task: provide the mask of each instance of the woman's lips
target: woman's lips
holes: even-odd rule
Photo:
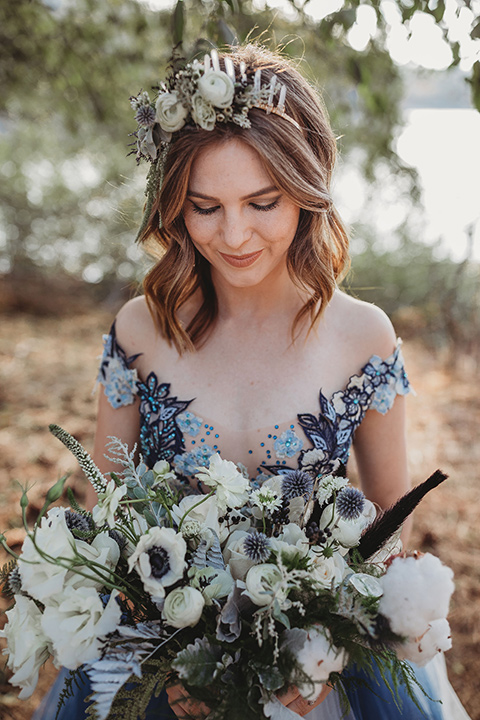
[[[229,264],[235,267],[247,267],[253,264],[260,256],[263,251],[261,248],[261,250],[251,253],[243,255],[231,255],[220,252],[221,257]]]

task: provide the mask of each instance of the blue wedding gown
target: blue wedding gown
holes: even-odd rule
[[[245,464],[254,484],[260,485],[264,479],[287,470],[300,469],[316,474],[329,474],[347,462],[354,433],[370,408],[384,414],[392,407],[396,396],[410,392],[399,343],[390,357],[384,360],[374,355],[357,375],[352,376],[344,389],[336,392],[329,400],[321,391],[313,411],[298,414],[293,420],[257,430],[237,433],[203,417],[194,400],[182,400],[172,394],[170,384],[162,382],[153,371],[143,381],[132,366],[139,355],[128,357],[117,341],[113,324],[109,335],[104,336],[104,350],[98,378],[111,405],[116,409],[139,400],[140,426],[140,450],[146,463],[151,467],[159,460],[167,460],[181,476],[189,477],[199,465],[207,465],[211,455],[218,451],[224,458]],[[447,680],[443,656],[439,656],[424,668],[415,667],[415,674],[426,695],[419,689],[416,700],[422,711],[401,688],[397,705],[380,675],[369,682],[370,690],[363,685],[344,683],[351,708],[347,712],[341,703],[339,691],[334,689],[321,704],[308,713],[309,720],[413,720],[420,718],[431,720],[470,720]],[[57,720],[80,720],[85,717],[85,699],[91,692],[87,681],[64,705]],[[51,720],[55,717],[58,699],[67,672],[63,670],[34,716],[34,720]],[[166,693],[162,692],[160,697],[151,701],[146,716],[147,720],[176,717],[168,705]],[[355,667],[346,669],[343,675],[360,678],[362,674]],[[244,457],[236,457],[239,447],[246,448]]]

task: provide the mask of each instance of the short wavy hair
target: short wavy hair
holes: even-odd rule
[[[298,313],[292,326],[292,339],[301,320],[310,316],[310,329],[314,327],[331,298],[338,280],[346,270],[349,262],[347,232],[332,202],[330,194],[330,184],[336,156],[336,140],[320,97],[295,67],[284,57],[250,43],[229,53],[238,75],[241,61],[252,71],[261,68],[263,82],[276,73],[287,88],[285,111],[300,125],[299,131],[287,120],[256,108],[249,110],[251,128],[245,129],[231,123],[218,123],[212,131],[187,126],[173,135],[166,159],[163,182],[140,240],[147,243],[159,259],[144,279],[144,291],[151,312],[164,336],[180,352],[195,349],[205,342],[214,326],[218,310],[216,292],[212,282],[209,263],[194,247],[185,225],[183,215],[192,167],[198,155],[207,148],[234,138],[239,139],[256,151],[274,185],[301,209],[297,229],[287,255],[287,267],[292,280],[307,293],[308,299]],[[202,304],[185,329],[178,320],[178,309],[197,291],[201,292]]]

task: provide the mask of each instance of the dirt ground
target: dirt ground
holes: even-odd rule
[[[417,340],[409,340],[404,347],[409,374],[418,396],[409,398],[409,454],[412,479],[417,484],[439,467],[449,474],[449,480],[428,496],[416,513],[412,547],[433,552],[454,569],[457,582],[450,617],[453,634],[453,649],[446,654],[451,682],[473,720],[480,720],[480,708],[477,699],[480,682],[480,490],[479,482],[480,450],[480,397],[478,391],[478,373],[466,360],[450,370],[439,356],[427,351]],[[48,488],[65,472],[74,471],[68,483],[81,500],[85,481],[75,469],[75,461],[65,448],[48,431],[48,424],[54,422],[65,428],[87,447],[91,449],[96,403],[92,395],[102,333],[107,331],[111,320],[110,313],[98,312],[55,319],[24,314],[7,315],[1,319],[0,383],[0,531],[6,532],[11,545],[19,549],[24,536],[20,520],[20,484],[32,486],[29,496],[34,505],[39,506]],[[17,691],[7,684],[8,674],[1,663],[0,668],[0,720],[28,720],[54,677],[55,669],[48,665],[41,673],[37,689],[30,699],[22,702],[17,699]],[[8,606],[3,598],[0,610]]]

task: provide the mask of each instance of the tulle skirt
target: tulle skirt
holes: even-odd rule
[[[345,683],[345,688],[351,708],[346,709],[338,690],[334,689],[321,704],[308,713],[308,720],[422,720],[470,720],[448,680],[443,655],[439,655],[422,669],[415,666],[415,674],[425,693],[419,687],[416,691],[416,699],[421,710],[402,687],[399,692],[398,705],[394,700],[389,690],[379,675],[373,680],[363,676],[369,683],[369,688]],[[82,673],[83,682],[66,701],[59,713],[58,720],[83,720],[86,716],[86,699],[91,692],[87,677]],[[54,720],[57,710],[58,700],[69,671],[62,670],[53,686],[33,716],[33,720]],[[174,720],[176,716],[168,704],[164,690],[159,697],[151,700],[144,720]],[[285,716],[283,708],[279,707],[272,716],[272,720],[284,720]],[[347,674],[357,677],[362,677],[362,673],[353,668]],[[299,716],[291,713],[292,718]]]

